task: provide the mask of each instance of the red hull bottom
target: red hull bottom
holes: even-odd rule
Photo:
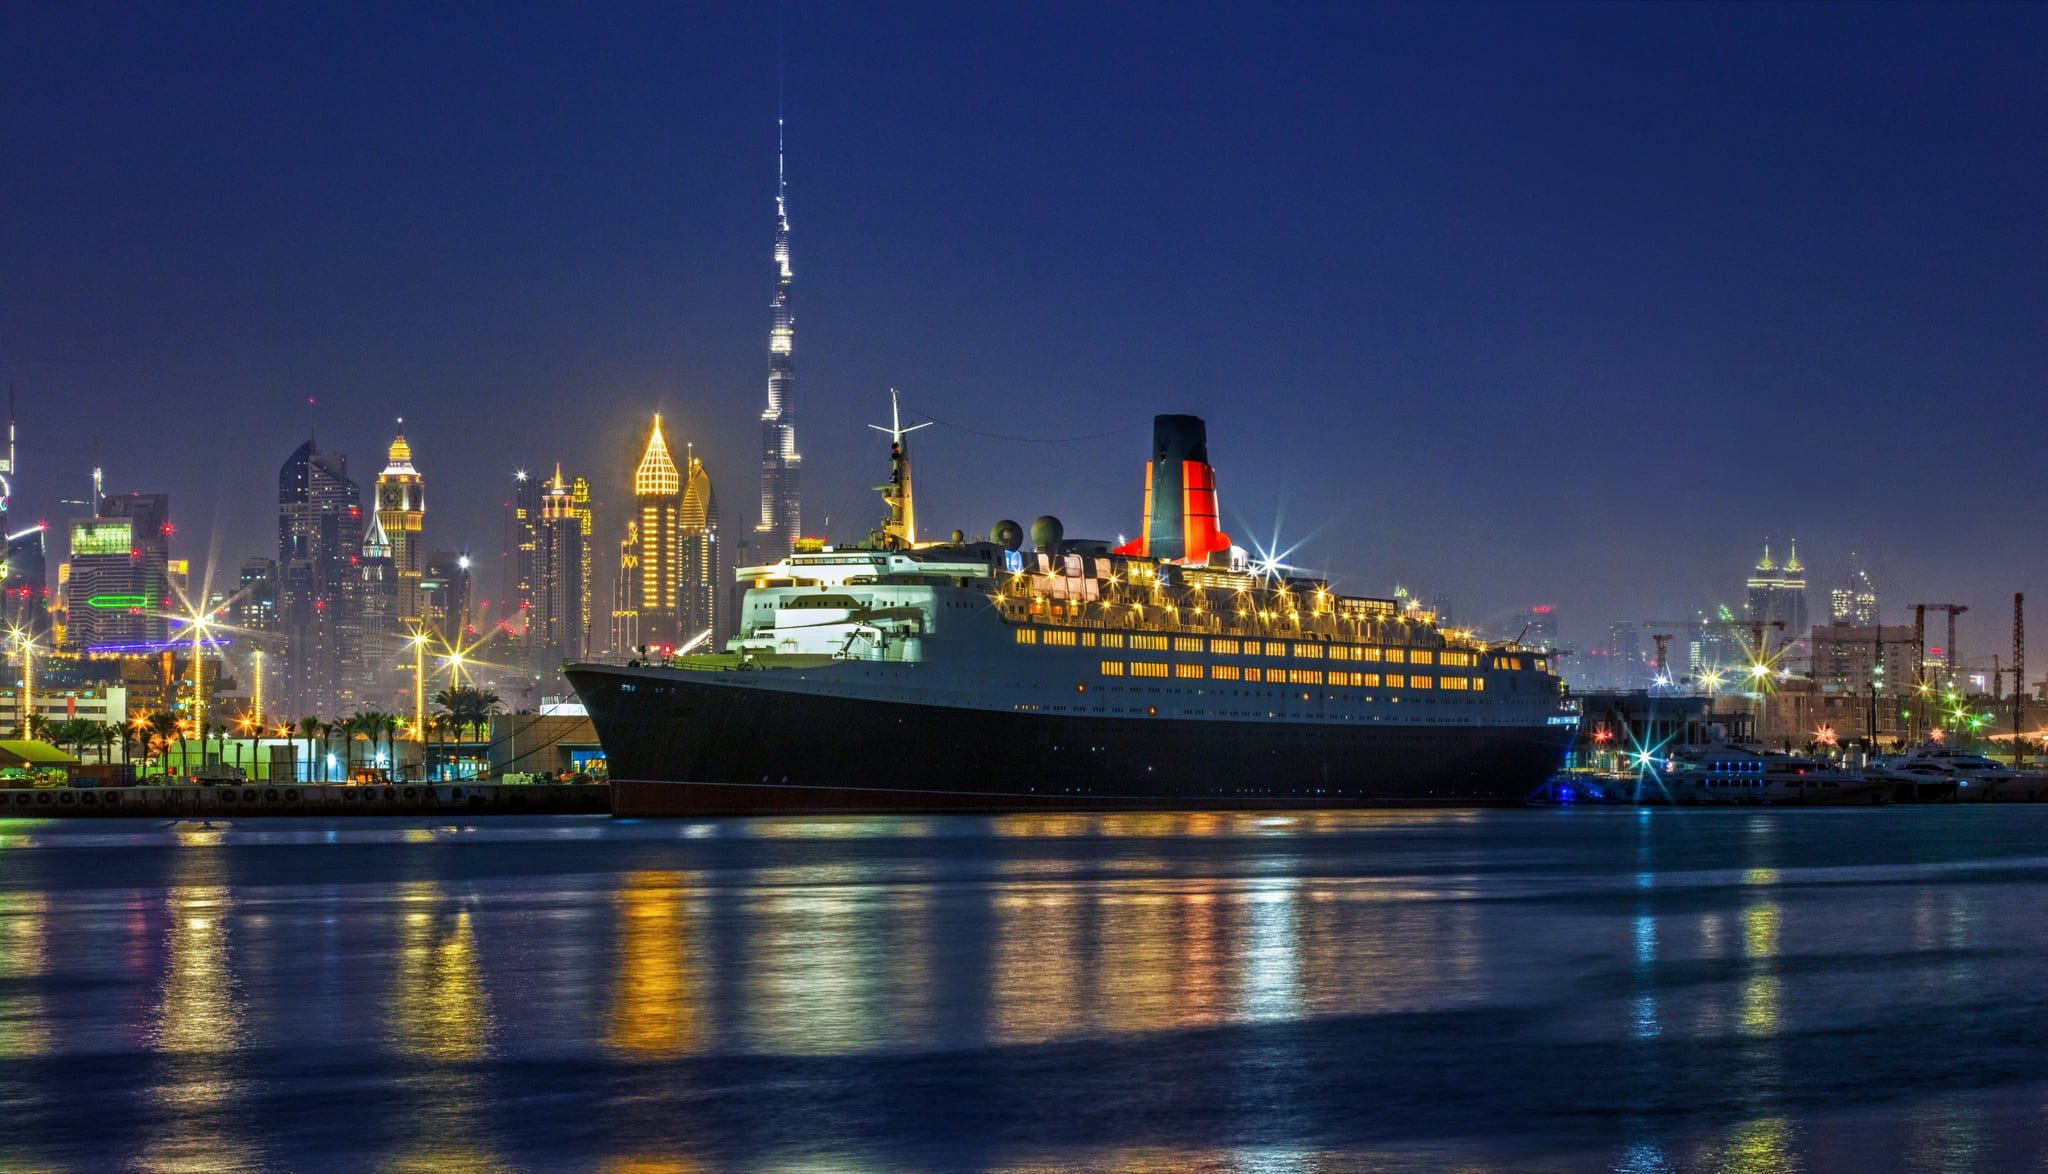
[[[615,779],[611,781],[612,815],[621,818],[770,815],[987,813],[992,814],[1034,811],[1216,811],[1319,810],[1350,808],[1431,808],[1520,805],[1506,801],[1484,804],[1468,798],[1452,800],[1400,799],[1348,800],[1334,797],[1268,799],[1222,796],[1171,798],[1156,796],[1088,796],[1065,794],[957,792],[761,784],[696,783]]]

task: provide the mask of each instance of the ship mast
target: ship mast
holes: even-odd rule
[[[908,549],[917,546],[911,468],[906,439],[910,432],[930,425],[930,421],[905,428],[901,423],[898,391],[891,387],[892,421],[891,426],[868,425],[872,429],[890,434],[891,440],[891,476],[889,485],[874,488],[882,494],[890,512],[883,528],[876,537],[879,545],[889,549]]]

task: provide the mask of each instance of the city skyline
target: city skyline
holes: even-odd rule
[[[1726,568],[1765,534],[1796,535],[1818,588],[1841,581],[1855,550],[1891,600],[1963,599],[1965,647],[2009,646],[2005,599],[2048,575],[2031,536],[2041,504],[2022,478],[2017,517],[1973,505],[2028,465],[2026,414],[2044,360],[2036,207],[2048,177],[2015,143],[2048,103],[2018,51],[2045,23],[2031,10],[1972,9],[1953,22],[1913,11],[1499,10],[1484,25],[1421,10],[1192,17],[1165,28],[1138,12],[848,14],[800,5],[789,10],[788,129],[804,217],[806,530],[855,540],[875,525],[885,453],[864,430],[888,388],[949,425],[919,437],[920,515],[931,533],[1054,512],[1077,534],[1136,534],[1143,492],[1130,471],[1154,412],[1204,415],[1222,485],[1222,524],[1364,593],[1411,583],[1484,623],[1551,601],[1580,645],[1611,622],[1742,600]],[[369,102],[318,46],[378,27],[361,14],[9,13],[14,43],[48,49],[9,78],[13,282],[0,291],[0,376],[22,394],[15,513],[63,526],[97,464],[112,491],[166,492],[180,504],[180,554],[224,577],[265,544],[261,481],[310,425],[365,478],[399,414],[437,485],[428,541],[492,554],[513,468],[592,470],[594,498],[619,511],[636,430],[657,409],[727,486],[745,486],[759,449],[763,209],[773,196],[773,13],[642,14],[564,38],[560,14],[527,14],[480,32],[451,13],[418,18],[440,56],[371,38],[379,75],[403,81]],[[997,102],[1044,61],[1068,78],[1029,113]],[[479,162],[551,177],[521,200],[474,183]],[[535,67],[559,72],[571,109],[552,117],[518,83]],[[272,62],[256,76],[185,70],[194,43],[227,63]],[[1102,47],[1135,35],[1152,51],[1137,75]],[[222,164],[214,124],[235,126],[247,161]],[[270,116],[232,120],[258,95],[283,95]],[[388,143],[393,113],[432,114]]]

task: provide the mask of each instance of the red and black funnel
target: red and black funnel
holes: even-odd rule
[[[1229,550],[1230,538],[1219,529],[1215,471],[1208,463],[1205,421],[1190,415],[1156,415],[1152,458],[1146,469],[1145,531],[1138,539],[1118,548],[1116,553],[1152,557],[1165,561],[1203,563],[1211,553]]]

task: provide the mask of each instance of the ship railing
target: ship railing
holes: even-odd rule
[[[1039,623],[1082,630],[1129,631],[1164,634],[1207,635],[1246,639],[1357,642],[1384,646],[1483,652],[1480,642],[1459,638],[1424,625],[1379,618],[1353,618],[1324,613],[1293,619],[1240,623],[1212,611],[1192,612],[1139,601],[1101,601],[1096,610],[1073,615],[1063,607],[1045,605],[1050,601],[1004,598],[996,603],[999,615],[1009,623]]]

